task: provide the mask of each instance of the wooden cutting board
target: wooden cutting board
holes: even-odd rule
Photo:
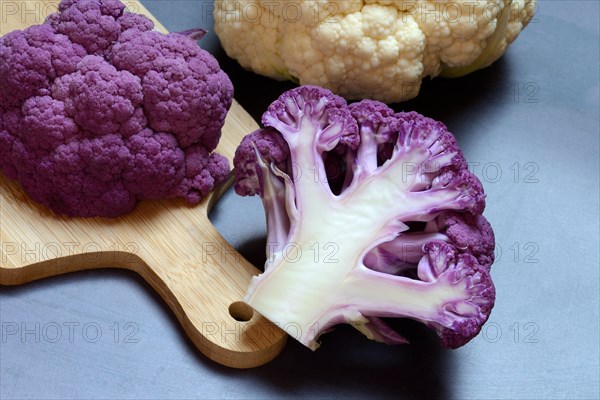
[[[237,368],[250,368],[266,363],[278,355],[284,347],[287,336],[278,328],[241,301],[252,276],[260,273],[227,243],[208,220],[207,212],[226,188],[221,188],[195,207],[188,206],[182,199],[141,202],[132,213],[116,219],[94,218],[70,218],[58,216],[30,200],[14,182],[8,180],[0,172],[0,285],[16,285],[51,276],[77,271],[104,267],[128,269],[136,272],[154,288],[174,312],[186,333],[202,353],[218,363]],[[0,34],[42,23],[46,15],[55,11],[58,1],[52,0],[2,3],[0,22]],[[223,129],[223,135],[217,151],[232,160],[235,149],[243,136],[257,128],[257,124],[238,103],[234,102]],[[157,28],[167,31],[138,1],[126,1],[129,10],[146,14],[155,21]]]

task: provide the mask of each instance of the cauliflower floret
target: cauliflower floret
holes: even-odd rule
[[[281,3],[258,0],[216,0],[215,29],[227,54],[238,61],[242,66],[255,72],[276,79],[291,79],[300,83],[320,85],[350,99],[370,98],[391,102],[407,100],[417,96],[423,77],[460,76],[489,65],[499,58],[532,17],[536,0],[470,0],[439,1],[419,0],[407,2],[388,0],[353,0],[286,2]]]
[[[183,197],[191,204],[196,204],[216,186],[228,178],[229,166],[226,158],[213,152],[221,136],[221,129],[233,98],[232,84],[213,56],[200,48],[191,36],[184,34],[164,34],[152,31],[153,22],[144,16],[125,12],[123,4],[117,0],[63,0],[57,10],[43,24],[12,32],[0,38],[0,169],[8,178],[18,180],[24,190],[34,199],[60,214],[89,217],[96,216],[114,217],[131,211],[138,200],[177,197]]]
[[[58,77],[76,71],[78,62],[86,55],[85,49],[79,45],[69,41],[68,37],[54,32],[49,25],[40,25],[31,27],[24,31],[13,31],[3,37],[0,43],[0,85],[2,91],[0,98],[0,106],[9,107],[17,106],[32,96],[49,94],[51,82]]]

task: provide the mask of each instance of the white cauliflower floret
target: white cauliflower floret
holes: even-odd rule
[[[313,84],[325,87],[349,99],[371,98],[389,102],[405,101],[418,95],[422,79],[427,76],[461,76],[489,65],[501,56],[531,19],[535,10],[536,0],[483,0],[433,1],[356,0],[316,1],[216,0],[215,5],[215,29],[227,54],[238,61],[242,66],[255,72],[276,79],[291,79],[301,84]]]

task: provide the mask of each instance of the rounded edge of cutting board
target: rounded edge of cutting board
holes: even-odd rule
[[[74,255],[45,261],[16,268],[8,268],[0,267],[0,285],[18,285],[53,276],[94,269],[123,269],[135,272],[154,289],[175,315],[187,336],[198,349],[208,358],[225,366],[241,369],[258,367],[274,359],[283,349],[287,341],[287,334],[255,311],[251,310],[249,319],[235,322],[236,315],[231,312],[231,303],[226,312],[222,309],[225,319],[230,318],[228,324],[212,322],[208,326],[212,331],[202,332],[203,322],[199,328],[190,317],[190,307],[182,307],[183,299],[179,298],[156,272],[138,256],[125,252],[99,252]],[[210,340],[206,335],[217,336],[216,340]],[[89,256],[94,256],[95,262],[89,263]],[[231,341],[236,342],[232,346]]]

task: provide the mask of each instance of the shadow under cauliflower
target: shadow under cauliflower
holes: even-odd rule
[[[49,16],[44,24],[9,33],[0,39],[0,167],[8,178],[17,180],[32,198],[60,214],[89,217],[116,217],[132,210],[138,200],[183,197],[191,204],[196,204],[218,184],[227,180],[230,166],[226,158],[214,152],[233,97],[233,85],[212,55],[200,48],[195,41],[182,34],[163,34],[153,31],[154,23],[142,15],[124,12],[124,6],[119,0],[62,0],[58,12]]]

